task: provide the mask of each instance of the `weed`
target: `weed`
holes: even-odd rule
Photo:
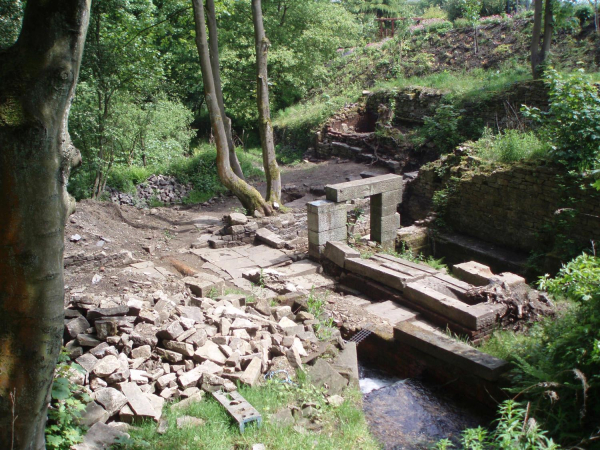
[[[313,286],[307,299],[307,306],[308,312],[312,314],[320,322],[314,326],[315,332],[318,338],[322,340],[329,340],[336,329],[332,318],[326,313],[325,306],[328,296],[324,293],[316,293],[314,286]]]
[[[549,146],[543,142],[532,132],[523,132],[512,129],[508,129],[498,134],[494,134],[491,129],[486,128],[481,138],[473,144],[473,148],[477,156],[486,161],[494,162],[509,163],[521,160],[531,160],[545,158],[548,154]]]

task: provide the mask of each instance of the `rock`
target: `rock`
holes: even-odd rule
[[[145,345],[132,349],[131,354],[132,358],[136,359],[140,358],[147,359],[151,357],[151,348],[149,345]]]
[[[204,345],[198,348],[193,356],[194,360],[205,361],[203,360],[208,360],[220,365],[225,364],[226,358],[219,348],[219,346],[211,341],[207,341]]]
[[[294,419],[291,411],[288,407],[277,412],[271,416],[271,421],[276,425],[282,427],[286,427],[294,425]]]
[[[302,356],[308,356],[308,355],[300,339],[296,338],[294,338],[294,342],[291,347],[297,350],[299,355]]]
[[[192,294],[201,297],[208,297],[213,290],[216,290],[219,294],[222,290],[223,284],[223,280],[215,276],[204,273],[199,273],[192,277],[186,277],[181,280],[190,290]]]
[[[177,378],[177,374],[175,373],[169,373],[159,377],[156,381],[156,386],[161,390],[166,388],[171,382],[175,382]]]
[[[177,418],[177,429],[181,429],[185,427],[196,427],[204,425],[205,421],[202,419],[190,416],[184,416]]]
[[[234,330],[238,329],[253,330],[258,330],[261,328],[259,324],[254,323],[247,319],[241,318],[236,318],[232,324],[230,328]]]
[[[156,348],[156,354],[165,360],[171,363],[178,363],[182,361],[184,356],[180,353],[169,350],[167,350],[160,348]]]
[[[175,340],[179,336],[184,333],[184,329],[179,321],[176,321],[169,324],[157,333],[156,332],[157,337],[166,340]]]
[[[82,413],[78,421],[80,425],[87,427],[91,427],[94,423],[100,422],[104,423],[108,420],[109,416],[108,412],[104,408],[94,401],[88,403]]]
[[[119,368],[114,372],[107,377],[106,376],[106,380],[108,384],[114,384],[129,380],[130,376],[129,362],[125,354],[119,354],[118,358],[119,364]]]
[[[261,443],[256,443],[258,444],[253,444],[251,450],[266,450],[266,446],[265,445]]]
[[[66,323],[65,327],[68,334],[71,338],[76,338],[80,334],[84,333],[90,326],[89,322],[83,317],[81,315],[80,317],[73,319]]]
[[[109,387],[107,388],[101,389],[95,392],[94,395],[96,402],[103,406],[109,415],[110,418],[119,411],[127,402],[127,398],[120,392],[113,388]]]
[[[103,378],[107,377],[116,371],[120,369],[120,363],[118,358],[112,355],[108,355],[96,363],[93,369],[93,373],[99,377]]]
[[[92,322],[100,318],[106,317],[110,317],[125,316],[129,311],[129,307],[126,305],[117,306],[108,308],[96,308],[88,310],[86,317],[88,321]]]
[[[170,406],[171,411],[179,411],[183,410],[187,408],[193,404],[202,401],[204,396],[204,391],[198,391],[198,392],[187,398],[181,401]]]
[[[72,446],[72,450],[103,450],[108,448],[115,444],[118,439],[123,438],[129,438],[129,435],[115,428],[100,422],[97,422],[88,430],[83,439],[83,443]]]
[[[256,240],[263,242],[269,246],[273,248],[280,249],[285,247],[285,241],[277,235],[271,231],[266,228],[261,228],[256,231]]]
[[[339,395],[348,384],[348,380],[346,379],[331,367],[331,365],[322,359],[318,359],[313,366],[310,366],[307,370],[310,379],[315,386],[325,388],[328,395]]]
[[[339,395],[333,395],[327,398],[327,402],[334,407],[336,407],[336,408],[342,405],[344,401],[345,401],[343,397]]]
[[[120,387],[122,392],[126,396],[128,404],[134,413],[137,419],[144,419],[151,418],[156,421],[158,421],[162,415],[162,411],[156,411],[148,399],[138,386],[136,383],[121,383]]]
[[[316,317],[312,314],[304,311],[300,311],[296,316],[297,321],[314,320],[315,318]]]
[[[273,358],[270,366],[268,371],[272,372],[271,378],[278,380],[287,380],[288,378],[291,380],[295,380],[296,376],[296,372],[294,368],[291,364],[286,356],[279,356]]]
[[[115,320],[111,318],[107,319],[96,320],[94,326],[95,326],[97,338],[101,340],[106,340],[110,336],[115,336],[117,333],[117,324]]]
[[[240,382],[241,382],[250,386],[255,386],[259,379],[261,372],[262,363],[260,359],[255,357],[251,361],[249,365],[246,368],[243,374],[240,378]]]
[[[179,353],[187,357],[192,357],[194,354],[194,350],[193,345],[188,343],[175,341],[163,341],[163,345],[164,345],[166,349]]]
[[[271,310],[270,301],[266,299],[260,299],[251,305],[258,311],[258,312],[266,316],[270,316],[271,314]]]
[[[302,360],[299,354],[297,348],[293,347],[286,351],[286,357],[288,360],[291,366],[295,369],[302,369]]]
[[[188,389],[186,388],[197,386],[198,382],[202,377],[203,372],[199,369],[199,365],[196,369],[183,373],[177,380],[182,389]]]
[[[244,215],[240,213],[232,213],[227,216],[226,217],[227,223],[231,226],[240,225],[244,225],[248,222],[248,218]]]
[[[216,375],[204,374],[202,378],[202,383],[201,387],[203,391],[210,392],[214,392],[220,390],[224,390],[230,392],[234,391],[238,388],[229,380],[227,380]]]
[[[95,347],[100,344],[101,344],[101,341],[97,339],[95,335],[81,333],[77,335],[77,340],[82,347]]]
[[[98,363],[98,359],[90,353],[86,353],[79,357],[75,360],[80,366],[88,372],[92,372],[92,371],[97,363]]]

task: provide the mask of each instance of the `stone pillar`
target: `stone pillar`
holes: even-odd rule
[[[371,240],[380,242],[383,248],[395,249],[395,242],[397,231],[400,226],[400,216],[397,212],[397,207],[402,199],[402,192],[400,188],[399,190],[393,190],[370,196],[370,218]]]
[[[347,208],[345,202],[338,203],[333,201],[323,200],[319,200],[307,203],[308,222],[309,256],[314,259],[320,260],[326,242],[331,241],[345,241],[347,238]]]

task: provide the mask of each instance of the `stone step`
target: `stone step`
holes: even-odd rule
[[[316,262],[306,259],[304,259],[293,263],[287,266],[277,268],[277,271],[283,274],[282,277],[288,279],[293,277],[309,275],[318,273],[322,273],[322,266]]]
[[[364,308],[368,312],[388,321],[393,325],[405,321],[410,321],[416,318],[418,314],[407,308],[398,305],[391,301],[380,302],[374,303]]]
[[[383,267],[379,262],[374,260],[354,259],[349,259],[345,261],[345,269],[356,274],[373,280],[402,292],[408,283],[421,279],[430,275],[427,273],[419,271],[407,266],[402,270],[396,267],[394,268]]]
[[[489,381],[496,381],[500,376],[511,368],[509,363],[503,360],[482,352],[445,334],[439,330],[420,320],[414,320],[410,322],[404,321],[394,327],[394,339],[402,343],[408,345],[436,358]]]

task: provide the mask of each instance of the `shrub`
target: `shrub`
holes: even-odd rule
[[[447,12],[442,9],[441,7],[437,6],[429,6],[424,12],[421,16],[425,19],[431,19],[435,18],[447,20],[448,16]]]
[[[575,8],[574,15],[580,22],[580,26],[584,26],[586,22],[590,21],[594,16],[594,11],[591,5],[583,3],[579,3]]]
[[[482,137],[472,145],[477,156],[486,161],[508,163],[526,159],[537,159],[542,158],[547,155],[548,150],[548,146],[539,140],[539,138],[532,132],[522,132],[512,129],[508,129],[498,134],[494,134],[491,129],[486,128]]]
[[[423,131],[427,137],[431,139],[436,146],[443,152],[447,152],[453,150],[461,141],[461,135],[459,131],[459,124],[461,117],[461,111],[451,104],[442,104],[437,108],[433,117],[425,117],[424,122]]]
[[[540,138],[547,140],[551,146],[550,154],[554,160],[564,165],[569,169],[585,170],[599,165],[600,153],[600,97],[597,86],[590,83],[586,77],[584,71],[580,70],[572,74],[562,75],[550,67],[544,76],[544,80],[549,89],[549,111],[542,111],[537,108],[531,108],[524,106],[523,111],[525,116],[532,119],[539,127]]]

